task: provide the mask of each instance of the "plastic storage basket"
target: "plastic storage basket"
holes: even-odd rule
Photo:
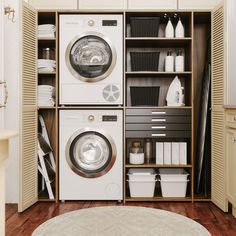
[[[148,86],[141,86],[135,87],[137,86],[131,86],[130,89],[131,101],[131,105],[134,106],[139,106],[143,105],[148,106],[158,106],[159,100],[159,93],[160,87],[158,86],[146,87]]]
[[[189,174],[182,168],[171,169],[169,168],[163,168],[159,169],[160,182],[162,195],[164,197],[186,197],[187,185],[187,184],[189,180],[187,178]]]
[[[157,178],[155,178],[157,174],[156,173],[154,169],[150,168],[133,168],[129,169],[129,171],[127,175],[129,176],[129,180],[134,181],[153,181]]]
[[[188,175],[189,175],[184,169],[180,168],[171,169],[165,168],[161,168],[160,170],[159,168],[159,173],[160,179],[166,181],[170,181],[168,180],[174,181],[178,180],[179,181],[183,181],[187,180]]]
[[[131,31],[131,36],[134,37],[158,37],[159,25],[160,21],[160,17],[130,17]]]
[[[131,71],[158,71],[159,63],[160,52],[130,52],[131,64]]]

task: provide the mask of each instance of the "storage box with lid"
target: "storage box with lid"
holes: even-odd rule
[[[152,197],[154,196],[156,180],[156,175],[157,175],[154,169],[148,168],[131,168],[128,173],[127,175],[129,176],[129,180],[127,180],[129,184],[130,194],[131,197]]]
[[[175,169],[161,168],[163,169],[159,169],[159,173],[160,179],[159,179],[161,187],[162,197],[186,197],[187,185],[187,184],[189,181],[187,178],[189,174],[183,169],[179,168]]]

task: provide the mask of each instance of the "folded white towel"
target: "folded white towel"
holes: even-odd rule
[[[38,24],[38,29],[47,29],[45,30],[50,29],[55,29],[56,28],[55,25],[51,24],[40,24],[39,26]]]
[[[48,33],[46,34],[38,34],[38,39],[45,38],[53,38],[51,39],[55,38],[55,34],[53,33]]]
[[[43,68],[38,68],[38,73],[48,73],[56,71],[55,70],[55,66],[54,68],[52,67],[41,67]]]

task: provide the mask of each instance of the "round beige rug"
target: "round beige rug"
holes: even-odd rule
[[[210,236],[210,233],[200,224],[188,218],[178,214],[162,210],[141,207],[119,206],[115,206],[111,207],[98,207],[79,210],[71,212],[58,216],[47,221],[41,225],[33,232],[32,236],[173,236]]]

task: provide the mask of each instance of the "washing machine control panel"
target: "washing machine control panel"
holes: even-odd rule
[[[102,20],[102,26],[117,26],[117,20]]]
[[[111,115],[107,116],[109,115],[105,115],[103,116],[102,117],[102,121],[105,122],[117,122],[117,116],[112,115],[110,116]]]

